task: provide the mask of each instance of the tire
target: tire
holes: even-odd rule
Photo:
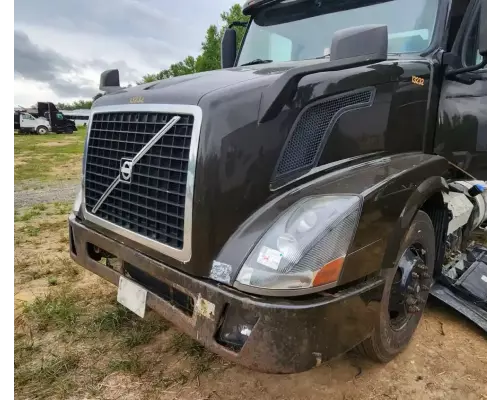
[[[37,134],[42,135],[47,134],[49,131],[47,127],[41,125],[36,128],[36,132]]]
[[[435,238],[433,224],[426,212],[418,211],[401,243],[395,266],[382,272],[386,279],[381,302],[379,317],[376,322],[373,334],[358,346],[358,351],[364,355],[378,362],[385,363],[391,360],[406,348],[412,337],[422,316],[429,293],[434,269],[435,255]],[[413,254],[415,248],[420,249],[420,245],[425,252],[419,250],[415,252],[421,256],[422,263],[417,271],[425,270],[424,279],[421,273],[411,286],[416,286],[419,302],[417,308],[412,309],[412,313],[404,316],[408,320],[404,320],[399,327],[393,311],[389,312],[394,297],[393,293],[398,292],[401,287],[403,280],[400,274],[400,265],[410,265],[401,262],[404,255]],[[415,307],[407,305],[407,301],[417,299],[412,297],[404,302],[403,309]],[[407,249],[411,249],[409,254]]]

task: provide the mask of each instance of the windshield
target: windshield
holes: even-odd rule
[[[368,24],[383,24],[388,26],[389,40],[388,53],[398,53],[421,52],[428,48],[432,38],[438,7],[438,0],[396,0],[382,2],[378,1],[328,0],[286,0],[278,4],[264,9],[256,14],[251,23],[241,50],[238,65],[244,64],[257,60],[287,61],[319,58],[329,55],[331,42],[334,32],[341,29]]]

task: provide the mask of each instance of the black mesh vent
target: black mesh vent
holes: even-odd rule
[[[176,248],[182,249],[183,245],[184,212],[188,164],[194,117],[190,115],[184,115],[140,160],[133,168],[130,183],[120,182],[96,212],[97,216],[131,231]],[[143,112],[94,113],[89,136],[86,163],[85,186],[86,210],[90,212],[104,192],[118,175],[122,158],[132,159],[175,114]]]
[[[374,90],[370,88],[359,91],[346,93],[339,96],[321,101],[313,104],[307,107],[302,111],[294,125],[286,143],[277,166],[275,179],[280,178],[291,173],[312,168],[317,162],[327,135],[337,118],[346,110],[370,105],[372,101]]]

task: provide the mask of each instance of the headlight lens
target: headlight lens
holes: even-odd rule
[[[300,289],[324,285],[338,280],[344,260],[356,228],[361,208],[361,197],[350,195],[339,195],[337,196],[321,196],[305,198],[297,203],[284,213],[280,217],[264,235],[248,257],[240,271],[236,281],[241,284],[266,289]]]
[[[75,215],[79,215],[81,207],[82,201],[83,192],[82,194],[82,188],[80,187],[73,205],[73,212]]]

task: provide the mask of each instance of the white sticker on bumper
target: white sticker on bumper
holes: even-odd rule
[[[214,304],[198,295],[198,296],[195,307],[195,313],[203,316],[209,319],[213,320],[215,316],[215,304]]]

